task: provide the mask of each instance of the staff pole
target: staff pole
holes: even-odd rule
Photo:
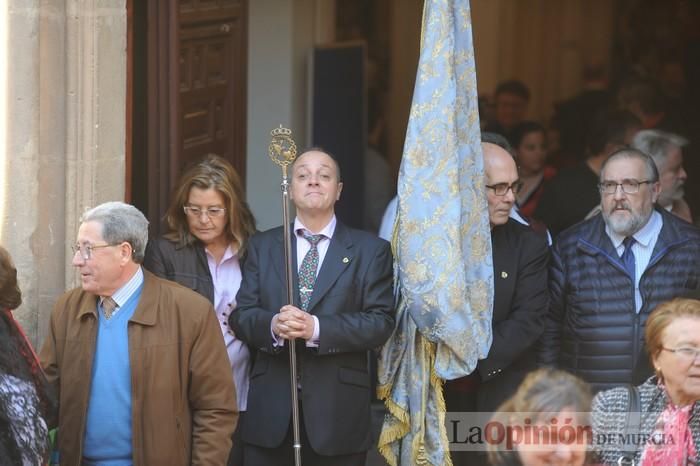
[[[273,162],[280,166],[282,170],[282,181],[280,186],[282,195],[283,219],[284,251],[286,270],[286,287],[288,304],[294,304],[293,269],[291,249],[291,237],[289,211],[289,190],[288,167],[296,157],[296,145],[292,138],[292,131],[281,126],[270,131],[271,139],[268,151],[269,155]],[[289,353],[290,383],[292,406],[293,447],[295,460],[295,466],[301,466],[300,422],[299,417],[297,378],[296,347],[294,338],[287,343]]]

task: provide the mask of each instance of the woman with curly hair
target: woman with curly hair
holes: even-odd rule
[[[0,247],[0,461],[4,464],[27,466],[35,466],[45,464],[49,451],[48,427],[55,415],[55,397],[42,372],[35,354],[20,327],[11,314],[21,303],[21,294],[17,281],[17,273],[9,254],[4,248]]]

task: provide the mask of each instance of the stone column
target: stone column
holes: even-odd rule
[[[8,95],[6,112],[7,116],[7,148],[5,158],[5,171],[1,241],[14,257],[19,273],[24,302],[16,315],[34,344],[40,344],[46,334],[50,312],[57,295],[77,284],[70,262],[72,256],[69,245],[74,242],[80,215],[84,209],[105,201],[123,199],[125,186],[126,16],[125,0],[8,0],[8,11]]]

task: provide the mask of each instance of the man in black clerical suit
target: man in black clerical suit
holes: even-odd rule
[[[520,187],[516,163],[507,149],[508,143],[501,137],[492,133],[483,133],[482,138],[489,220],[491,232],[494,273],[494,301],[492,322],[493,340],[486,358],[478,362],[476,370],[468,376],[449,382],[444,386],[448,412],[491,412],[513,394],[528,372],[536,368],[535,344],[544,330],[544,321],[548,306],[547,269],[549,254],[546,237],[509,217],[515,202],[515,195]],[[485,456],[468,452],[452,452],[454,465],[471,464],[486,464]]]
[[[494,301],[492,323],[493,341],[486,359],[479,361],[477,371],[479,378],[476,406],[479,411],[492,411],[513,394],[527,373],[536,368],[535,344],[544,330],[544,321],[548,307],[547,271],[549,252],[546,237],[509,217],[519,185],[517,168],[514,159],[502,146],[485,141],[482,145],[484,157],[488,206],[491,231],[494,277]]]
[[[306,465],[363,465],[370,442],[371,373],[368,366],[368,351],[382,345],[394,329],[394,315],[392,285],[392,257],[389,243],[370,234],[344,226],[334,215],[334,205],[343,190],[338,164],[328,153],[314,149],[302,154],[293,164],[290,195],[297,212],[292,231],[292,254],[295,300],[289,305],[286,297],[283,228],[279,227],[254,236],[249,243],[236,309],[231,314],[230,323],[237,336],[257,350],[250,381],[247,416],[241,427],[244,444],[244,465],[293,465],[290,376],[287,346],[293,338],[297,348],[302,464]]]

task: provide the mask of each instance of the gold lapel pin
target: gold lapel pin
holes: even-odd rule
[[[343,263],[345,264],[349,263],[349,259],[348,257],[344,257],[342,260]]]
[[[508,273],[504,271],[502,271],[501,274],[501,278],[505,279],[506,278],[508,277]]]

